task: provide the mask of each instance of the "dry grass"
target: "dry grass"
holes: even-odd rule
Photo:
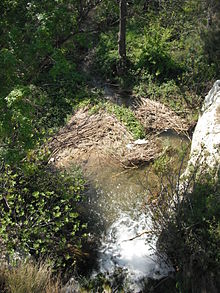
[[[127,144],[132,139],[132,135],[127,131],[126,127],[119,122],[117,118],[101,110],[93,115],[90,114],[88,109],[80,109],[71,119],[67,125],[59,131],[57,135],[54,137],[49,146],[53,151],[52,155],[59,158],[59,153],[68,148],[81,149],[87,150],[95,146],[103,147],[103,140],[107,144],[111,144],[111,142],[121,141],[123,136]]]
[[[52,277],[52,269],[47,263],[41,262],[37,264],[29,261],[28,262],[22,263],[15,267],[10,268],[6,267],[2,267],[0,270],[0,292],[11,293],[57,293],[61,292],[61,283],[58,277],[55,281]]]

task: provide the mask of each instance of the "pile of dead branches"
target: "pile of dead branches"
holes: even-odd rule
[[[113,115],[111,115],[102,110],[96,113],[91,115],[88,109],[81,109],[74,115],[66,126],[62,129],[61,129],[57,135],[53,137],[49,144],[49,147],[51,151],[51,161],[64,166],[68,161],[76,162],[80,164],[82,160],[85,161],[89,160],[90,154],[95,152],[101,157],[105,156],[113,159],[124,167],[133,167],[145,162],[148,162],[156,158],[160,152],[158,145],[152,140],[150,140],[143,145],[139,145],[133,144],[132,148],[127,148],[127,145],[134,142],[132,135],[120,121]]]
[[[91,115],[87,109],[81,109],[74,115],[66,126],[62,129],[59,132],[51,141],[50,146],[53,150],[54,155],[58,152],[64,148],[70,148],[74,147],[76,148],[87,149],[96,145],[100,145],[100,141],[104,138],[110,140],[113,135],[115,140],[119,139],[123,136],[129,141],[132,137],[132,136],[121,123],[119,123],[117,119],[103,111],[99,111],[98,113]]]
[[[129,167],[132,166],[139,166],[143,164],[143,163],[150,162],[156,159],[157,159],[161,152],[161,147],[157,140],[154,140],[152,137],[146,144],[142,145],[136,145],[130,150],[128,150],[125,156],[121,158],[123,164]]]
[[[135,111],[135,115],[136,117],[141,123],[144,126],[146,133],[152,132],[160,132],[166,130],[173,130],[178,134],[187,132],[189,128],[189,124],[178,116],[171,110],[169,109],[164,105],[158,102],[150,100],[151,99],[143,99],[141,100],[141,104]]]

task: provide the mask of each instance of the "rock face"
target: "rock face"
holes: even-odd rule
[[[189,164],[194,165],[198,163],[201,164],[206,161],[207,167],[213,168],[217,163],[217,168],[219,168],[220,160],[220,80],[218,80],[214,83],[213,87],[205,98],[204,104],[202,108],[200,116],[193,135],[191,148],[191,152]]]

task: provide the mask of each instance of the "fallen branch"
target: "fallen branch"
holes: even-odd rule
[[[188,130],[189,128],[189,124],[175,113],[171,110],[162,104],[158,102],[150,100],[151,99],[142,99],[142,104],[136,109],[135,114],[136,118],[141,122],[144,127],[146,132],[155,131],[155,132],[162,131],[170,129],[173,130],[179,134],[181,133],[185,134]]]
[[[151,233],[152,231],[147,230],[145,231],[144,231],[137,235],[129,239],[123,240],[123,242],[127,241],[131,241],[142,236],[142,235]]]

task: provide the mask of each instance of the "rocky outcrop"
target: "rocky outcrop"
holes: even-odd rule
[[[205,99],[198,122],[195,129],[192,140],[190,160],[189,161],[189,166],[191,165],[195,166],[196,164],[202,165],[205,163],[208,167],[212,168],[217,167],[219,170],[220,156],[220,80],[217,80],[214,84],[212,89],[209,92]]]

